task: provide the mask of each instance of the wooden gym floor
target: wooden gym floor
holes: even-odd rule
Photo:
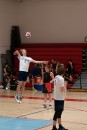
[[[45,109],[42,107],[43,103],[43,95],[41,91],[25,90],[23,101],[21,104],[17,103],[14,98],[15,94],[15,91],[10,90],[0,89],[0,130],[51,130],[52,128],[52,120],[54,112],[54,108],[50,109]],[[62,124],[69,130],[87,130],[87,92],[67,92],[66,95],[65,105],[65,109],[62,116]],[[53,100],[52,102],[52,108],[53,106]],[[53,98],[53,93],[52,96]]]

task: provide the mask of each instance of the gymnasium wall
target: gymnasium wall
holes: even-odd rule
[[[14,0],[0,0],[0,54],[5,53],[8,48],[9,50],[10,42],[10,36],[11,26],[14,25],[18,25],[18,22],[17,11],[18,13],[17,8],[17,2]]]
[[[0,0],[0,81],[2,78],[2,69],[1,58],[1,54],[5,54],[6,53],[6,49],[7,51],[10,47],[10,38],[11,26],[14,25],[18,25],[18,20],[17,11],[18,13],[17,6],[17,2],[14,0]],[[4,62],[4,59],[3,60]]]
[[[86,18],[87,12],[87,0],[24,0],[24,1],[19,3],[18,5],[19,11],[19,24],[21,28],[21,30],[22,42],[27,43],[66,43],[82,43],[84,42],[84,38],[87,34],[87,16]],[[29,39],[28,40],[25,36],[25,32],[27,31],[29,31],[32,33],[32,37]]]
[[[18,2],[15,0],[0,0],[0,54],[5,53],[6,50],[9,49],[10,43],[10,36],[11,26],[14,25],[19,25],[20,27],[21,35],[23,44],[24,43],[82,43],[84,42],[84,38],[87,34],[87,19],[86,15],[87,9],[86,4],[87,6],[87,0],[81,1],[83,0],[25,0],[22,2]],[[32,35],[33,36],[29,39],[28,40],[25,36],[25,32],[27,31],[31,31]]]

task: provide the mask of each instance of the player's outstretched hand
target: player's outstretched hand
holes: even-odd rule
[[[48,64],[49,61],[44,61],[44,64]]]
[[[13,54],[13,55],[17,55],[19,53],[17,49]]]

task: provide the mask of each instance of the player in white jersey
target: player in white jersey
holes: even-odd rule
[[[26,82],[28,74],[29,66],[31,62],[36,63],[42,63],[46,64],[49,62],[47,61],[37,61],[31,58],[32,57],[27,57],[27,55],[26,57],[27,53],[25,49],[21,49],[21,54],[17,49],[14,53],[14,55],[17,55],[19,60],[19,67],[18,80],[19,80],[18,83],[19,81],[16,91],[16,96],[15,97],[17,102],[21,103],[23,94],[25,89]]]
[[[64,128],[61,123],[61,118],[62,112],[64,109],[64,92],[66,88],[65,89],[63,74],[64,76],[64,68],[63,67],[59,67],[58,70],[58,75],[55,76],[54,81],[54,105],[55,111],[53,119],[53,126],[52,130],[68,130],[69,129]],[[58,122],[59,128],[57,129],[56,126],[57,120]]]

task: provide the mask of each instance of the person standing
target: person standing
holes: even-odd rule
[[[64,77],[63,79],[64,72],[64,68],[63,67],[59,67],[57,70],[57,74],[54,79],[54,108],[55,112],[53,118],[53,126],[52,130],[68,130],[69,129],[67,129],[62,126],[61,119],[62,113],[64,109],[64,92],[66,89],[64,85]],[[57,120],[58,122],[59,128],[57,129],[56,126]]]
[[[67,65],[67,69],[66,72],[71,75],[74,75],[75,73],[75,64],[71,61],[73,60],[69,60]]]
[[[54,76],[53,72],[50,72],[50,70],[49,66],[45,66],[45,71],[43,75],[43,90],[42,91],[44,95],[44,102],[43,107],[46,108],[47,108],[47,102],[48,99],[47,98],[49,98],[49,106],[48,107],[51,108],[52,108],[52,103],[51,105],[52,100],[52,96],[51,95],[52,91],[52,87],[51,82],[53,81],[54,77]],[[47,96],[48,96],[49,97],[47,97]]]
[[[21,49],[20,52],[17,50],[14,52],[14,55],[17,55],[19,60],[19,66],[18,81],[18,85],[16,90],[16,94],[15,98],[18,103],[21,103],[22,102],[22,98],[25,88],[27,78],[28,74],[29,66],[31,62],[36,63],[42,63],[46,64],[49,62],[47,61],[37,61],[31,58],[32,57],[27,57],[27,51],[25,49]]]
[[[8,64],[9,63],[6,63],[3,69],[3,84],[5,88],[5,89],[9,89],[10,87],[10,80],[11,70]]]

